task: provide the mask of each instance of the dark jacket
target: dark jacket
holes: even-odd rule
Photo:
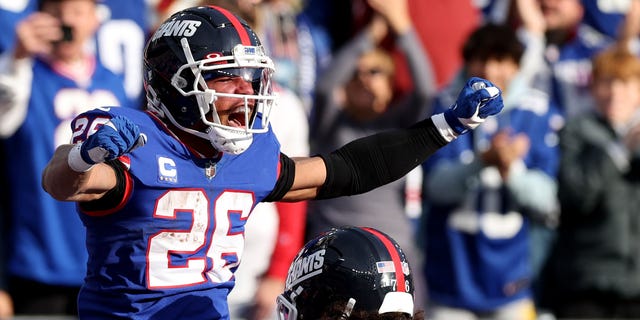
[[[561,205],[561,214],[557,245],[551,261],[550,270],[552,283],[560,297],[589,297],[605,295],[612,298],[631,299],[640,298],[640,151],[628,151],[620,142],[621,138],[616,133],[611,126],[595,114],[585,114],[569,121],[561,134],[560,140],[562,156],[559,178],[559,197]]]

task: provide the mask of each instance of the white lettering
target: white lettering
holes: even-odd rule
[[[200,21],[192,20],[173,20],[165,23],[160,26],[154,34],[151,41],[154,41],[161,37],[171,36],[182,37],[190,37],[194,35],[201,23]]]
[[[299,282],[316,275],[322,273],[322,267],[324,263],[324,258],[325,250],[323,249],[301,259],[296,260],[290,267],[286,282],[287,287],[291,287]]]

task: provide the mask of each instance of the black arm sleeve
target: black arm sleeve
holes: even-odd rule
[[[122,200],[125,195],[126,185],[126,179],[124,169],[120,163],[116,160],[112,160],[106,162],[115,172],[117,181],[116,186],[99,199],[86,202],[80,202],[79,206],[83,211],[88,212],[102,211],[115,208]]]
[[[280,200],[286,193],[290,190],[294,180],[295,174],[295,165],[294,161],[287,156],[281,153],[280,156],[280,172],[275,186],[271,193],[261,201],[266,202],[271,202]]]
[[[432,120],[428,118],[408,128],[383,132],[356,140],[327,155],[321,155],[327,167],[327,178],[316,199],[326,199],[363,193],[391,182],[397,180],[422,163],[431,155],[447,143],[437,129]]]

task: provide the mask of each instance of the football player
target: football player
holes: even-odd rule
[[[290,158],[280,152],[280,146],[269,125],[270,111],[278,99],[272,90],[273,64],[253,30],[242,20],[227,10],[211,6],[184,9],[169,17],[148,41],[144,57],[147,110],[143,112],[124,108],[100,108],[80,114],[72,123],[73,143],[59,147],[43,173],[43,188],[56,199],[77,202],[81,217],[87,229],[88,272],[78,300],[80,318],[229,319],[226,296],[235,284],[233,274],[242,257],[244,225],[257,202],[323,199],[362,193],[397,179],[418,165],[438,149],[500,111],[503,106],[500,90],[485,79],[472,78],[461,92],[455,106],[445,112],[418,122],[409,128],[383,133],[357,140],[331,153],[312,157]]]
[[[404,253],[396,241],[384,233],[374,228],[346,226],[332,229],[319,235],[304,246],[290,265],[285,290],[277,299],[279,320],[320,319],[423,319],[423,310],[418,310],[414,317],[414,285],[410,266]]]

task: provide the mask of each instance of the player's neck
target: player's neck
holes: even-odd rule
[[[200,157],[205,158],[218,158],[221,152],[214,148],[209,140],[191,134],[179,129],[172,124],[168,124],[169,129],[178,139],[194,153]]]

